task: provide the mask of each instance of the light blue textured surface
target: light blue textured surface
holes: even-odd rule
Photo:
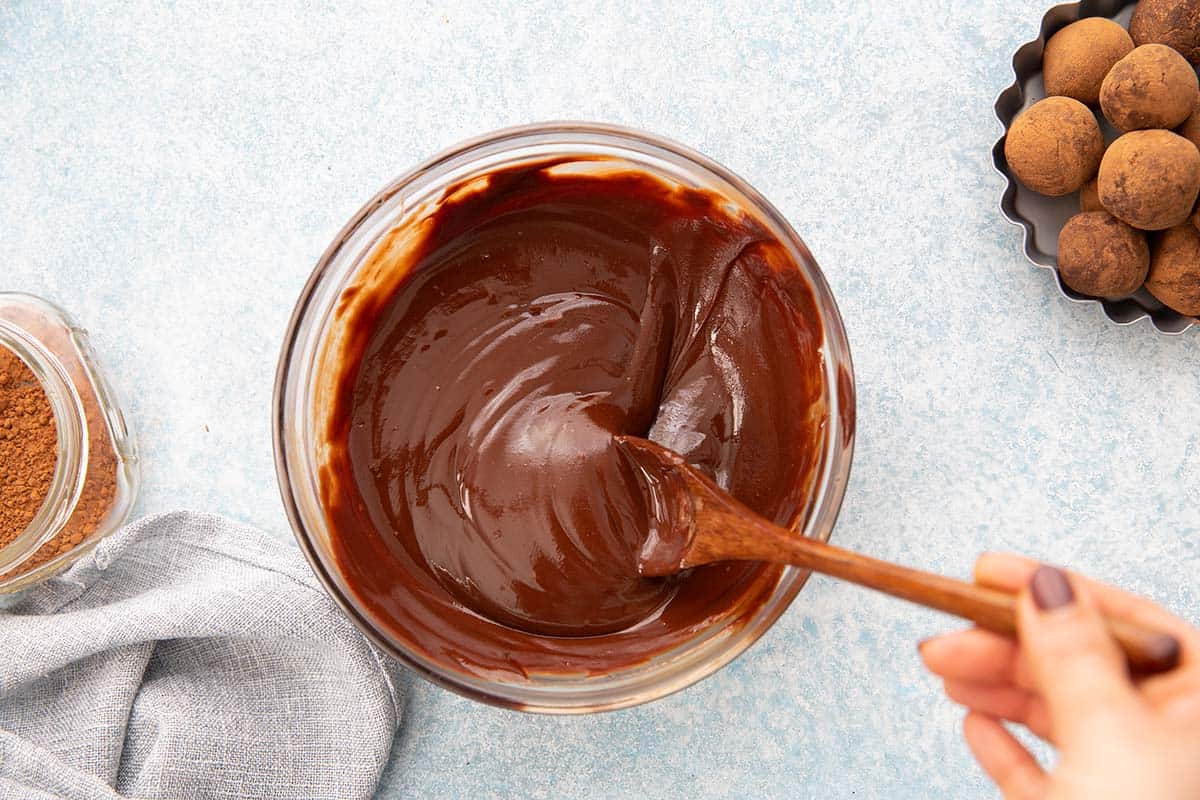
[[[1153,595],[1194,620],[1200,614],[1200,337],[1159,337],[1146,324],[1115,329],[1096,308],[1071,305],[1020,256],[1019,231],[1001,221],[989,150],[999,133],[990,104],[1010,79],[1010,54],[1034,34],[1048,0],[742,3],[560,5],[536,0],[500,4],[298,3],[138,5],[116,13],[74,2],[61,8],[19,0],[0,9],[0,288],[32,291],[62,303],[92,330],[97,348],[121,384],[145,454],[142,512],[188,507],[227,514],[290,538],[276,490],[270,446],[269,404],[278,346],[294,299],[323,248],[351,214],[389,178],[455,141],[501,126],[553,118],[596,119],[641,127],[697,147],[750,180],[794,223],[824,267],[845,316],[859,382],[859,447],[836,542],[886,558],[963,576],[983,549],[1013,549],[1062,562]],[[915,641],[952,626],[948,620],[818,577],[774,630],[731,667],[694,688],[648,707],[582,719],[540,718],[485,708],[413,680],[408,718],[380,793],[382,798],[700,797],[905,798],[990,796],[958,736],[959,713],[919,669]]]

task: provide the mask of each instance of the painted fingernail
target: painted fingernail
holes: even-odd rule
[[[1072,604],[1075,598],[1074,593],[1066,576],[1062,571],[1056,568],[1042,565],[1034,573],[1030,582],[1030,589],[1034,603],[1040,610],[1047,611],[1061,608]]]
[[[1145,648],[1148,655],[1155,663],[1165,670],[1173,669],[1178,665],[1181,655],[1181,647],[1179,641],[1173,635],[1162,633],[1150,639]]]

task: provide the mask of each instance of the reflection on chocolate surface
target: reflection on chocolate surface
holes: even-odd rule
[[[646,510],[629,466],[613,446],[615,434],[645,435],[677,451],[756,511],[784,525],[802,519],[815,478],[825,424],[821,329],[810,288],[785,249],[765,227],[715,194],[665,183],[649,174],[595,160],[526,164],[450,190],[433,211],[384,237],[339,305],[340,347],[321,489],[338,565],[358,605],[392,636],[424,656],[469,674],[610,672],[684,643],[712,625],[746,619],[766,599],[779,577],[779,568],[739,564],[706,567],[666,580],[639,578],[636,558],[646,534]]]

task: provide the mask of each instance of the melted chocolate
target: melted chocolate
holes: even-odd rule
[[[583,170],[548,162],[503,171],[449,191],[427,217],[385,237],[338,308],[344,336],[328,430],[328,462],[319,477],[334,550],[345,584],[365,613],[404,645],[445,666],[475,675],[503,672],[608,672],[679,645],[713,624],[742,622],[766,600],[779,578],[779,568],[744,564],[713,565],[665,579],[640,578],[636,562],[647,532],[647,513],[636,478],[614,445],[615,434],[643,435],[675,450],[754,510],[780,524],[794,525],[804,517],[824,430],[820,325],[810,288],[781,244],[754,218],[737,212],[721,196],[593,161]]]

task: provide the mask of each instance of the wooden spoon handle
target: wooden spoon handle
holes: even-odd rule
[[[1010,636],[1016,633],[1015,596],[1003,591],[882,561],[814,540],[789,537],[787,545],[791,563],[972,621],[983,628]],[[1178,664],[1180,650],[1178,642],[1172,635],[1125,621],[1107,618],[1108,629],[1124,652],[1131,670],[1139,674],[1151,674],[1169,671]]]

